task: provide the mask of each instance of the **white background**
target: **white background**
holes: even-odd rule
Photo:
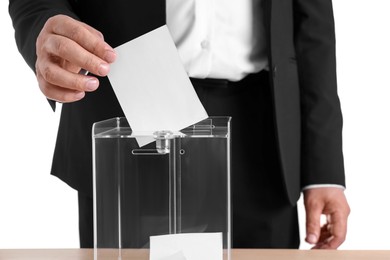
[[[336,0],[334,6],[336,23],[339,91],[344,117],[344,149],[347,178],[347,195],[352,211],[349,221],[348,237],[341,249],[390,249],[390,186],[390,72],[390,4],[389,0],[360,0],[346,1]],[[78,248],[77,193],[55,177],[49,175],[59,116],[59,112],[53,113],[37,85],[33,74],[18,53],[14,41],[12,25],[7,11],[8,1],[2,0],[0,4],[1,59],[0,66],[1,75],[0,104],[0,248]],[[300,202],[300,213],[301,231],[304,232],[304,213]],[[303,242],[301,248],[308,248],[307,244]]]

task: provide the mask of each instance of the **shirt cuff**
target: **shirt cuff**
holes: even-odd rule
[[[309,190],[307,189],[323,188],[330,188],[328,187],[334,188],[338,188],[342,190],[345,190],[345,187],[343,185],[333,184],[315,184],[311,185],[308,185],[302,188],[302,191]]]

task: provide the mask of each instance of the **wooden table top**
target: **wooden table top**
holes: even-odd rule
[[[390,260],[390,250],[376,251],[378,250],[290,250],[268,249],[232,249],[232,260],[254,260],[258,259],[275,260],[364,260]],[[0,259],[25,260],[70,260],[94,260],[94,249],[0,249]],[[149,260],[149,251],[141,249],[137,250],[131,249],[124,249],[121,253],[121,258],[118,258],[118,250],[106,249],[98,249],[98,259],[111,260],[109,259],[136,260]]]

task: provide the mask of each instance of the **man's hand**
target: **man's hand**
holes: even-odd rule
[[[350,211],[350,209],[345,196],[344,191],[339,188],[327,187],[325,188],[317,188],[309,189],[304,191],[304,203],[306,211],[306,241],[311,244],[314,244],[313,249],[336,249],[345,241],[347,229],[347,221]],[[326,215],[327,222],[321,227],[320,219],[322,214]]]
[[[105,42],[101,33],[88,25],[64,15],[57,15],[50,18],[45,24],[37,39],[36,46],[37,59],[36,64],[36,74],[40,89],[47,98],[61,102],[71,102],[79,100],[83,98],[86,91],[93,91],[98,88],[99,84],[98,78],[78,73],[83,69],[99,76],[106,76],[109,71],[109,64],[115,61],[116,55],[113,49]]]

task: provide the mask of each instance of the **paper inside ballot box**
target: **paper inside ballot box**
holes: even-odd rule
[[[184,233],[182,234],[177,234],[157,236],[150,236],[150,260],[222,260],[223,258],[222,233]]]

